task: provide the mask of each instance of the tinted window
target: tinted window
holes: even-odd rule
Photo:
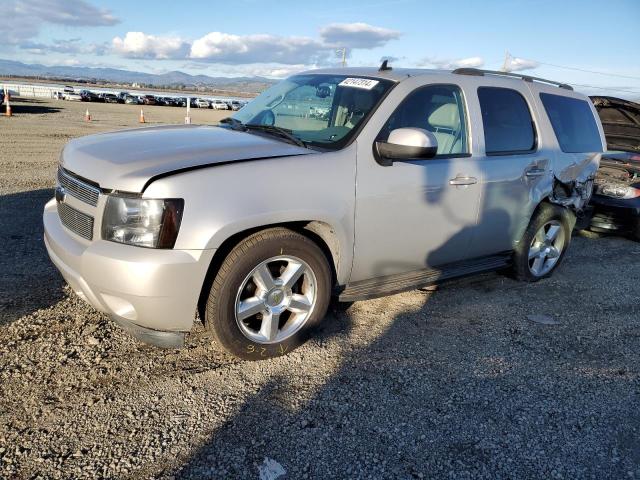
[[[602,145],[600,135],[592,112],[588,103],[582,100],[552,94],[540,93],[540,97],[549,118],[562,151],[569,153],[596,152],[602,151]]]
[[[533,123],[529,109],[522,95],[515,90],[492,87],[479,87],[478,92],[484,127],[485,147],[487,155],[495,154],[518,153],[530,152],[535,149],[536,139]]]
[[[437,155],[450,155],[467,153],[467,138],[465,118],[461,92],[458,87],[451,85],[431,85],[433,86],[422,87],[410,93],[389,118],[379,137],[380,140],[386,140],[393,129],[410,127],[424,129],[434,133],[438,143]]]

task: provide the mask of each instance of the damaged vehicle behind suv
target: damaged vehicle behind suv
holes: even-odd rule
[[[607,142],[607,151],[602,157],[600,168],[597,173],[594,193],[591,203],[593,209],[590,230],[600,233],[617,233],[630,236],[640,242],[640,104],[613,97],[593,96],[591,99],[599,114]]]
[[[510,268],[516,278],[533,283],[551,274],[560,264],[568,248],[575,221],[589,199],[605,138],[592,103],[566,85],[532,77],[473,69],[449,71],[389,68],[385,63],[379,68],[345,68],[309,71],[281,81],[217,126],[161,126],[94,135],[72,140],[61,153],[56,196],[44,210],[45,242],[51,259],[77,294],[142,340],[164,347],[181,346],[196,317],[202,320],[217,344],[238,357],[254,360],[283,355],[300,345],[325,315],[331,296],[346,302],[392,294],[478,272]],[[310,115],[309,111],[325,111],[325,116]]]

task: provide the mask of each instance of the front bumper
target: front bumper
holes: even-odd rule
[[[61,224],[54,199],[45,206],[43,217],[45,244],[50,257],[74,292],[98,310],[107,314],[132,334],[143,341],[164,347],[180,346],[183,342],[184,335],[192,326],[202,285],[215,250],[159,250],[123,245],[102,240],[87,242],[69,231]]]

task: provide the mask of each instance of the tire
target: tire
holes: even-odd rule
[[[514,252],[512,269],[515,278],[522,281],[535,282],[543,278],[549,277],[561,263],[565,255],[571,239],[572,223],[571,213],[565,208],[547,203],[542,203],[533,217],[522,238]]]
[[[331,295],[331,271],[326,257],[320,248],[309,238],[286,228],[272,228],[254,234],[241,241],[227,256],[220,267],[211,287],[206,306],[205,325],[212,333],[217,344],[229,353],[246,360],[260,360],[285,355],[306,341],[310,333],[326,314]]]

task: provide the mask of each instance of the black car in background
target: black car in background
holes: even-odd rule
[[[89,102],[103,102],[106,100],[99,95],[95,93],[88,90],[82,90],[80,93],[81,99],[82,101]]]
[[[601,233],[614,232],[632,236],[640,242],[640,104],[613,97],[593,96],[591,99],[601,119],[608,146],[607,152],[603,154],[600,166],[596,177],[591,205],[593,209],[590,230]]]
[[[105,93],[103,96],[105,103],[120,103],[120,100],[117,95],[110,93]]]

